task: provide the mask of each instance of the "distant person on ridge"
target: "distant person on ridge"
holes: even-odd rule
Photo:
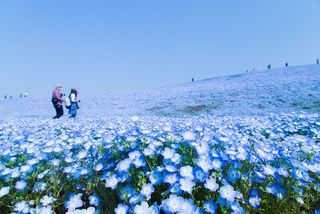
[[[316,60],[317,64],[319,64],[319,59]]]
[[[81,101],[77,99],[77,97],[78,93],[76,89],[72,88],[69,97],[71,105],[69,110],[69,114],[72,115],[68,118],[75,118],[77,114],[77,110],[79,109],[78,101],[79,102]]]
[[[63,114],[63,108],[62,104],[63,102],[63,98],[64,94],[62,94],[61,90],[62,86],[61,85],[57,85],[55,89],[52,94],[52,102],[54,107],[56,111],[56,116],[52,118],[55,119],[57,119],[61,117]]]
[[[285,67],[288,67],[288,62],[286,62],[285,65]]]

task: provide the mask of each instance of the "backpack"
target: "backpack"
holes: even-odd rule
[[[66,97],[65,100],[65,105],[67,109],[70,109],[71,107],[71,101],[70,97]]]

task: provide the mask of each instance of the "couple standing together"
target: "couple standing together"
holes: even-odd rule
[[[76,89],[72,88],[70,93],[68,97],[64,98],[65,94],[64,95],[61,91],[62,87],[61,85],[57,85],[55,89],[52,94],[52,102],[54,107],[56,111],[56,116],[53,117],[53,119],[57,119],[61,117],[63,114],[63,102],[65,102],[67,110],[68,108],[69,110],[70,117],[68,118],[75,118],[77,114],[77,109],[79,108],[78,103],[79,102],[81,101],[77,99],[77,97],[78,93]]]

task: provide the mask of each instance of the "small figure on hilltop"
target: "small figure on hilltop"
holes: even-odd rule
[[[194,82],[194,78],[192,78],[192,82]]]
[[[286,62],[285,65],[285,67],[288,67],[288,62]]]
[[[77,110],[79,109],[78,101],[79,102],[81,101],[77,99],[78,92],[77,90],[73,88],[70,93],[69,97],[70,103],[69,114],[72,115],[68,118],[75,118],[77,114]]]
[[[19,97],[21,98],[25,97],[23,98],[27,98],[29,96],[27,92],[23,93],[25,94],[20,93]]]
[[[319,64],[319,59],[318,60],[317,58],[316,63]]]
[[[269,65],[271,64],[267,65],[267,69],[270,70],[271,69],[271,65]]]
[[[52,94],[52,98],[51,100],[56,111],[56,116],[53,117],[53,119],[57,119],[61,117],[63,114],[63,108],[62,104],[63,102],[63,98],[64,94],[61,91],[62,87],[61,85],[57,85],[55,89]]]

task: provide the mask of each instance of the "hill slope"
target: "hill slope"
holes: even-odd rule
[[[272,113],[299,111],[316,112],[320,111],[320,65],[307,65],[305,66],[300,66],[267,70],[258,72],[235,75],[204,80],[173,86],[146,90],[119,92],[107,92],[81,97],[81,108],[79,112],[79,116],[86,117],[95,117],[116,115],[127,116],[135,114],[166,116],[175,116],[209,114],[218,116],[229,115],[234,116],[257,115],[263,115],[267,113]],[[50,97],[42,98],[29,97],[29,98],[5,100],[0,100],[0,117],[50,117],[54,114],[54,110],[51,105],[50,101]]]

